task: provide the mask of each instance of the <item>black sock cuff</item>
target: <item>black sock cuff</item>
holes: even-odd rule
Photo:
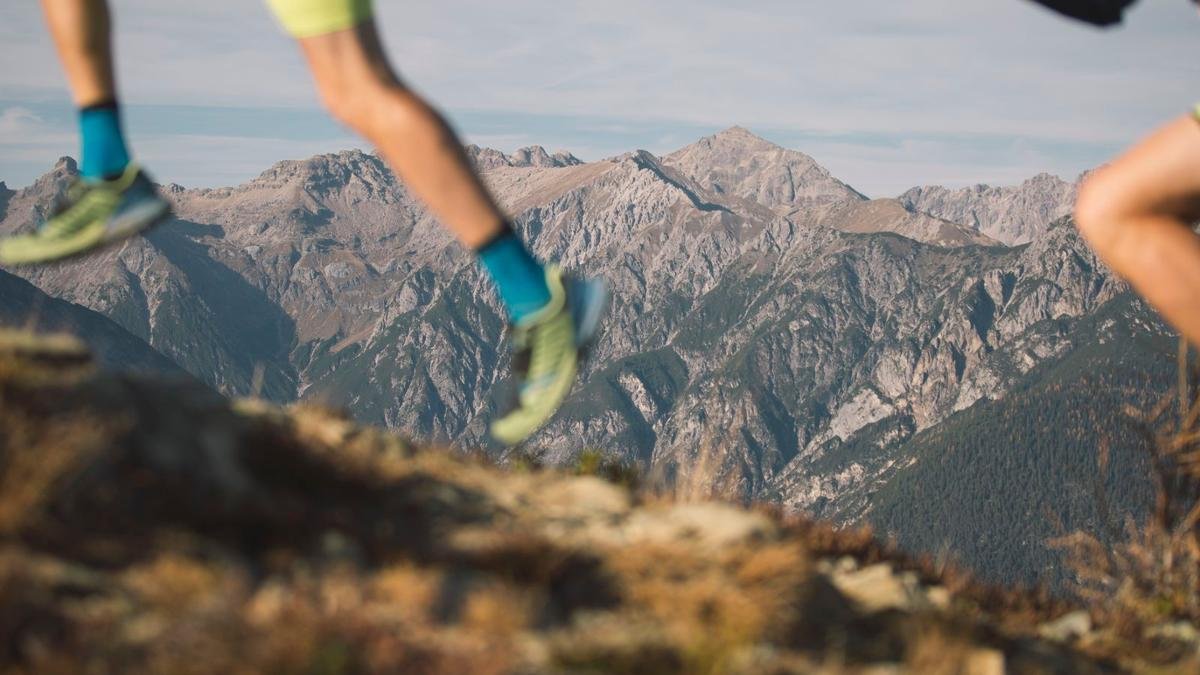
[[[118,101],[114,98],[108,99],[79,108],[80,113],[107,109],[116,110],[119,108]]]
[[[475,253],[483,253],[488,249],[494,246],[498,243],[511,237],[515,237],[516,233],[510,222],[506,220],[502,222],[499,230],[491,237],[482,244],[475,248]]]

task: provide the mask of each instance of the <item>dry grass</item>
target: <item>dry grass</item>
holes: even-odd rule
[[[992,649],[985,649],[960,635],[950,631],[939,625],[931,625],[920,629],[914,648],[910,651],[906,660],[907,667],[914,673],[925,675],[1002,675],[1005,671],[1005,661],[1003,653]]]
[[[86,463],[89,456],[100,448],[102,439],[124,424],[124,420],[76,414],[52,415],[53,403],[62,390],[93,374],[90,359],[80,342],[68,336],[54,335],[35,338],[25,333],[0,330],[0,422],[0,533],[14,533],[27,523],[38,519],[47,495],[52,494],[55,484],[70,480]]]
[[[801,604],[799,595],[809,574],[809,561],[802,549],[793,543],[755,549],[745,548],[727,552],[717,561],[690,555],[673,547],[649,546],[629,551],[613,561],[614,570],[621,579],[628,601],[642,609],[677,648],[681,665],[688,673],[718,673],[727,670],[731,659],[742,650],[760,642],[767,633],[778,632],[773,638],[785,642],[787,628],[796,621],[792,614]]]
[[[67,480],[83,466],[89,454],[98,450],[95,432],[102,424],[97,420],[85,418],[64,419],[50,425],[30,424],[23,415],[4,405],[4,398],[0,395],[0,427],[5,430],[0,436],[0,532],[14,532],[27,523],[37,518],[46,496],[53,493],[53,483]]]
[[[896,671],[992,675],[980,665],[999,653],[1020,655],[1037,622],[1052,614],[1035,598],[947,582],[947,570],[901,556],[865,531],[848,531],[773,515],[736,518],[767,522],[773,534],[712,544],[685,532],[638,539],[631,521],[660,517],[682,502],[713,497],[696,472],[721,466],[712,457],[664,491],[651,485],[632,495],[630,469],[601,455],[585,455],[573,472],[503,472],[483,461],[414,446],[384,431],[360,428],[339,414],[308,406],[284,412],[259,403],[230,404],[190,392],[37,365],[35,374],[0,353],[0,626],[0,673],[481,673],[630,673],[667,674],[852,673],[876,666]],[[857,606],[833,586],[818,562],[844,557],[914,570],[969,600],[969,610],[868,612]],[[1047,646],[1048,652],[1031,657],[1082,672],[1105,672],[1063,650]],[[622,526],[626,535],[586,539],[579,532]],[[570,475],[606,476],[624,488]],[[572,503],[575,498],[596,500],[597,509]],[[641,532],[676,532],[644,526]],[[552,504],[554,493],[572,496]]]
[[[46,586],[65,590],[71,579],[57,576],[64,570],[27,570],[21,577],[0,579],[0,594],[9,616],[23,605],[25,616],[42,616],[41,623],[21,627],[17,646],[22,659],[7,672],[302,673],[402,672],[423,673],[502,673],[511,671],[516,659],[512,638],[524,625],[509,612],[513,591],[490,588],[477,590],[467,599],[462,620],[452,629],[440,629],[435,619],[437,594],[429,592],[430,572],[388,570],[372,573],[342,568],[316,572],[298,568],[255,584],[241,566],[220,565],[204,559],[170,555],[103,580],[103,594],[72,601],[45,596]],[[23,595],[18,584],[37,593]]]
[[[641,473],[636,465],[623,459],[604,452],[598,449],[587,449],[577,457],[571,471],[576,476],[596,476],[615,484],[636,491],[642,486],[642,478]]]

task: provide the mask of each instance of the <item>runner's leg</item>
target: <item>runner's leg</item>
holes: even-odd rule
[[[334,115],[373,143],[402,179],[461,242],[475,251],[495,282],[516,329],[513,342],[520,352],[512,360],[518,386],[518,406],[492,423],[492,435],[506,444],[519,443],[537,430],[555,413],[576,380],[580,348],[594,337],[607,293],[604,282],[566,280],[556,268],[544,270],[521,242],[471,166],[460,143],[441,116],[402,82],[387,63],[370,10],[370,0],[268,0],[285,27],[299,40],[322,95]]]
[[[392,70],[384,54],[374,22],[369,18],[351,28],[299,39],[323,99],[334,115],[372,143],[409,187],[465,246],[475,251],[495,283],[513,322],[519,321],[545,306],[551,298],[543,267],[515,234],[466,157],[461,144],[444,119],[425,101],[405,85]]]
[[[109,9],[105,0],[42,0],[43,11],[67,77],[73,98],[79,108],[81,146],[80,173],[88,180],[114,179],[120,176],[129,163],[129,154],[120,124],[120,111],[116,101],[115,80],[112,63]]]
[[[75,103],[81,108],[115,99],[115,81],[111,56],[109,11],[106,0],[42,0],[42,8],[70,86]]]

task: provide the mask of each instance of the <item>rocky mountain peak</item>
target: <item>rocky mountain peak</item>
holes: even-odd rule
[[[662,167],[662,160],[652,153],[646,150],[640,149],[619,157],[621,160],[630,162],[641,168]]]
[[[280,161],[265,171],[255,180],[265,180],[272,181],[282,179],[287,180],[297,178],[320,181],[341,178],[354,174],[381,170],[385,165],[377,156],[355,149],[318,155],[305,159]]]
[[[68,156],[63,156],[58,159],[51,170],[34,181],[26,190],[40,193],[49,190],[55,190],[69,182],[79,175],[78,166],[76,160]]]
[[[475,145],[470,145],[465,148],[468,155],[480,171],[487,171],[502,167],[525,168],[557,168],[580,165],[582,161],[569,152],[561,150],[551,154],[539,145],[528,146],[517,150],[510,154],[491,148],[485,148]]]
[[[288,189],[293,189],[316,196],[341,192],[356,184],[372,194],[382,193],[396,189],[399,184],[391,170],[378,156],[354,149],[333,153],[323,154],[300,160],[286,160],[277,163],[246,184],[237,188],[219,190],[220,193]]]
[[[781,147],[762,138],[742,127],[735,126],[703,139],[665,157],[664,163],[675,168],[705,188],[719,194],[732,196],[770,208],[781,215],[809,206],[865,199],[860,193],[834,177],[811,157],[801,152]]]
[[[4,183],[0,183],[0,216],[9,226],[6,232],[12,232],[22,228],[31,227],[43,221],[49,214],[52,207],[65,193],[68,186],[79,174],[76,161],[68,156],[63,156],[56,161],[51,170],[39,177],[26,187],[16,191],[9,190]]]
[[[510,156],[513,166],[523,167],[528,166],[546,168],[555,168],[582,164],[582,161],[565,151],[559,151],[551,156],[540,144],[519,149]]]
[[[673,157],[695,156],[700,155],[716,158],[725,158],[742,157],[764,152],[774,152],[785,153],[796,158],[801,158],[815,165],[815,160],[801,152],[785,148],[769,141],[740,126],[733,126],[714,134],[700,139],[668,156]]]
[[[61,156],[56,162],[51,172],[58,173],[60,172],[73,174],[78,173],[78,168],[77,163],[71,156]]]
[[[1067,181],[1056,175],[1046,172],[1041,172],[1023,182],[1024,185],[1060,185],[1067,184]]]
[[[749,149],[772,149],[787,150],[763,138],[744,127],[735,125],[702,139],[698,143],[734,145]]]

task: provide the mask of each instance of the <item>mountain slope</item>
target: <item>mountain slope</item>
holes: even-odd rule
[[[1047,547],[1046,540],[1070,531],[1108,532],[1119,528],[1128,514],[1140,523],[1154,503],[1150,466],[1150,440],[1124,412],[1125,405],[1147,411],[1172,384],[1176,339],[1154,331],[1138,330],[1147,313],[1131,295],[1110,303],[1080,327],[1096,333],[1098,339],[1034,370],[1000,401],[983,402],[910,440],[900,453],[913,459],[870,498],[864,517],[913,550],[949,550],[992,580],[1006,584],[1062,581],[1061,556]],[[1103,485],[1104,499],[1096,492]]]
[[[922,242],[948,247],[957,247],[970,245],[993,246],[1002,246],[1002,244],[972,228],[918,211],[904,205],[900,200],[888,199],[846,202],[824,215],[823,223],[841,231],[866,234],[884,232],[891,232]]]
[[[27,282],[0,269],[0,328],[65,333],[81,336],[93,351],[99,364],[107,369],[151,373],[176,377],[187,376],[183,370],[143,341],[99,313],[49,296]]]
[[[1051,225],[1029,245],[1005,247],[961,224],[939,219],[894,200],[867,200],[804,156],[733,128],[661,159],[643,150],[585,165],[562,153],[470,151],[517,226],[541,257],[560,260],[571,272],[605,277],[613,286],[614,302],[602,336],[561,414],[529,444],[551,461],[568,462],[588,447],[612,448],[647,471],[709,493],[775,501],[790,510],[855,519],[897,470],[925,457],[907,441],[981,402],[1001,399],[1039,367],[1096,342],[1087,320],[1127,292],[1064,221]],[[150,236],[80,262],[23,273],[45,291],[103,312],[224,393],[260,392],[276,400],[304,399],[346,406],[361,421],[403,429],[420,439],[481,447],[504,386],[508,355],[502,314],[480,269],[416,203],[378,158],[354,151],[280,163],[243,186],[203,190],[167,187],[178,217]],[[0,232],[27,227],[73,172],[66,161],[38,183],[14,195]],[[1137,330],[1160,335],[1164,329],[1139,307]],[[1055,447],[1061,440],[1050,433],[1036,441]]]

